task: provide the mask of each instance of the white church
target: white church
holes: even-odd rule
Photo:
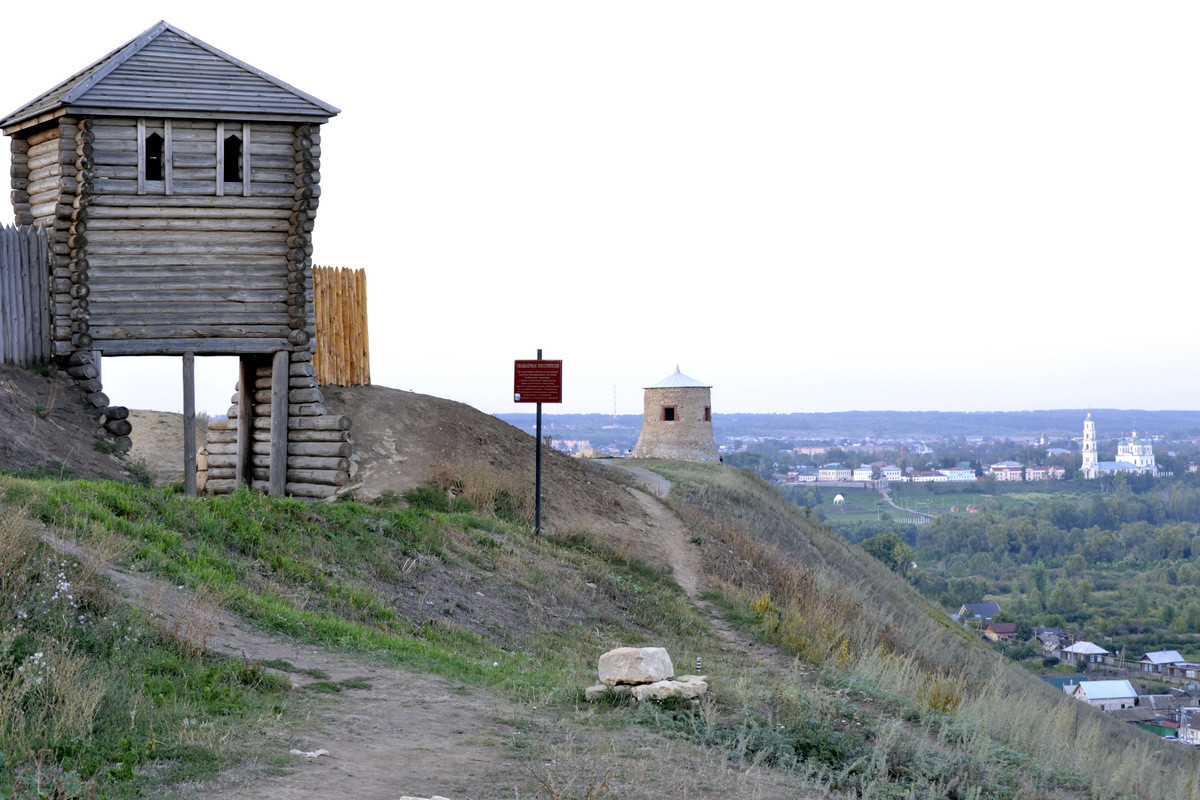
[[[1081,470],[1086,479],[1095,479],[1103,475],[1109,475],[1119,472],[1148,473],[1157,477],[1158,472],[1151,440],[1139,438],[1135,429],[1130,436],[1119,440],[1116,461],[1100,462],[1098,458],[1095,424],[1089,411],[1085,420],[1082,447],[1082,461]]]

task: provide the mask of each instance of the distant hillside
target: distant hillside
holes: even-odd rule
[[[872,437],[889,439],[951,437],[1027,438],[1044,434],[1051,438],[1080,437],[1087,408],[1006,412],[870,411],[774,414],[714,413],[714,430],[716,437],[766,436],[815,439]],[[1091,409],[1100,438],[1114,438],[1133,429],[1178,439],[1200,436],[1200,411],[1168,410]],[[641,423],[641,415],[618,415],[614,429],[614,416],[603,414],[543,414],[544,432],[557,438],[588,438],[596,447],[615,442],[635,442]],[[531,431],[536,421],[533,413],[511,413],[495,415],[522,430]]]

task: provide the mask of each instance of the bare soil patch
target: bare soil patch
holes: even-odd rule
[[[17,470],[43,470],[64,476],[92,479],[128,479],[130,475],[124,462],[101,449],[108,440],[103,434],[100,412],[88,403],[85,395],[68,376],[52,368],[37,371],[0,365],[0,467]]]
[[[183,482],[183,463],[184,445],[183,418],[181,414],[144,410],[130,410],[129,420],[133,429],[130,435],[133,445],[128,455],[130,462],[143,464],[156,486],[179,484]],[[207,420],[198,417],[196,428],[196,443],[197,451],[206,444]]]
[[[467,468],[487,468],[506,483],[533,495],[536,450],[533,437],[507,423],[463,403],[422,394],[374,386],[344,388],[322,387],[329,413],[349,416],[356,468],[346,491],[365,501],[389,492],[400,495],[411,489],[430,483],[436,475]],[[675,566],[643,504],[620,485],[611,481],[598,466],[546,448],[543,452],[543,530],[565,534],[573,529],[588,530],[619,552],[632,554],[661,569]]]

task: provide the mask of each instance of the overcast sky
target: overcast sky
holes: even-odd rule
[[[1200,4],[1103,2],[575,2],[173,3],[59,0],[49,18],[62,27],[52,48],[36,24],[0,24],[6,76],[0,81],[0,114],[11,111],[162,19],[343,110],[323,129],[322,200],[315,231],[315,263],[367,269],[373,383],[464,401],[489,413],[532,410],[512,402],[512,360],[543,355],[564,360],[564,401],[546,412],[613,412],[641,413],[642,389],[675,369],[713,385],[714,413],[873,409],[1002,410],[1068,407],[1197,408],[1197,222],[1200,218]],[[105,388],[115,404],[180,409],[179,360],[105,360]],[[224,414],[236,378],[228,360],[201,359],[200,409]]]

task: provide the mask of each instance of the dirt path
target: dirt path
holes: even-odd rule
[[[529,774],[521,761],[506,755],[506,744],[523,734],[512,722],[530,714],[516,705],[446,679],[374,663],[310,645],[302,645],[266,633],[178,586],[110,565],[102,571],[116,583],[125,601],[152,610],[161,627],[203,649],[262,662],[286,661],[295,668],[286,674],[301,693],[310,683],[362,679],[370,689],[345,690],[335,695],[308,695],[308,722],[301,733],[266,727],[259,731],[277,744],[274,751],[222,775],[219,782],[174,788],[170,797],[237,800],[268,797],[394,800],[400,796],[513,797],[513,788],[527,785]],[[86,548],[42,530],[40,535],[55,548],[85,560],[92,555]],[[314,757],[290,754],[292,750],[327,753]],[[489,785],[497,786],[497,795],[478,790]]]
[[[660,498],[664,498],[669,494],[671,487],[670,481],[657,473],[643,467],[636,466],[625,461],[616,459],[603,462],[606,464],[625,471],[631,475],[641,488]]]
[[[674,513],[657,498],[665,498],[671,490],[671,481],[650,470],[617,459],[606,463],[630,473],[645,492],[634,488],[629,490],[650,519],[655,539],[669,560],[674,579],[705,615],[723,640],[738,650],[749,653],[780,674],[805,675],[808,670],[769,645],[763,645],[729,625],[722,618],[717,608],[699,596],[705,589],[702,557],[697,545],[692,542],[690,533]]]
[[[885,490],[881,492],[884,500],[896,510],[911,514],[915,516],[924,518],[927,521],[932,520],[933,516],[923,512],[901,506],[895,503],[888,492]]]
[[[629,489],[630,493],[639,504],[649,519],[649,532],[670,566],[673,578],[688,595],[694,599],[702,590],[702,560],[696,545],[689,541],[689,534],[677,517],[656,498],[636,489]]]
[[[648,518],[649,533],[665,558],[677,583],[694,600],[703,589],[702,582],[703,567],[700,554],[683,524],[660,500],[669,494],[671,487],[669,480],[651,470],[619,460],[612,460],[605,463],[629,473],[641,489],[628,489],[629,493],[637,502]]]
[[[182,588],[112,565],[100,567],[115,582],[126,601],[154,611],[162,627],[202,648],[261,662],[286,662],[293,667],[286,673],[298,690],[294,702],[307,719],[301,731],[263,722],[256,732],[270,744],[236,769],[223,773],[216,781],[174,787],[160,798],[242,800],[265,798],[392,800],[405,795],[420,797],[444,796],[458,800],[557,796],[546,787],[578,781],[582,791],[604,780],[605,774],[628,769],[628,759],[610,767],[598,754],[633,752],[632,763],[672,749],[678,775],[666,785],[647,790],[642,797],[778,797],[790,779],[773,771],[733,770],[719,757],[701,749],[670,745],[649,729],[585,732],[530,705],[491,695],[486,690],[272,636]],[[726,625],[712,605],[697,598],[704,587],[701,555],[683,524],[657,496],[632,488],[625,490],[650,521],[647,534],[668,560],[675,579],[711,620],[724,643],[749,654],[777,675],[799,669],[786,658]],[[315,681],[337,682],[352,679],[364,680],[369,689],[346,689],[336,695],[305,691]],[[45,528],[40,534],[56,548],[87,560],[91,555],[83,546],[61,539]],[[585,747],[562,745],[581,735],[596,738]],[[669,492],[669,482],[650,482],[656,491]]]

